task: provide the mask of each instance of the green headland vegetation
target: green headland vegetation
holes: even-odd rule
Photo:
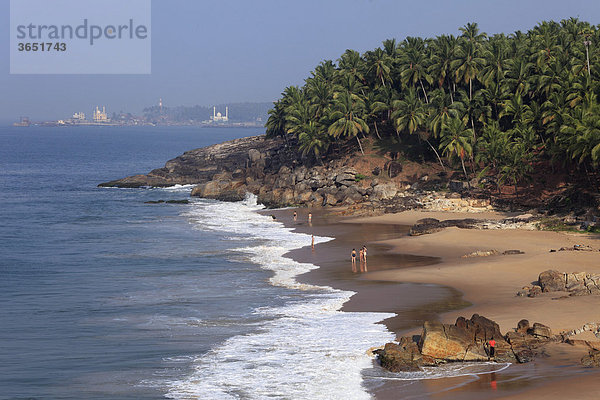
[[[461,27],[457,36],[451,34],[430,38],[408,37],[399,42],[394,39],[385,40],[380,47],[362,54],[349,48],[336,61],[324,60],[306,77],[304,86],[288,86],[270,111],[266,127],[268,136],[283,136],[293,149],[304,155],[307,162],[319,163],[342,152],[356,152],[359,157],[365,140],[375,148],[415,160],[434,162],[469,179],[486,176],[498,185],[515,185],[530,181],[540,173],[566,173],[579,178],[590,187],[598,188],[600,160],[600,27],[573,18],[555,22],[542,22],[527,32],[487,35],[474,22]]]

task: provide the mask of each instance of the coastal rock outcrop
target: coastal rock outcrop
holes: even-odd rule
[[[423,366],[431,366],[451,362],[465,362],[488,361],[490,357],[489,342],[492,338],[496,341],[494,360],[501,362],[516,362],[523,363],[531,361],[540,354],[540,348],[550,342],[560,339],[552,335],[550,328],[540,323],[535,323],[530,327],[528,320],[520,320],[516,329],[503,336],[497,323],[475,313],[470,319],[459,317],[454,324],[443,324],[436,321],[425,321],[422,333],[419,337],[402,337],[398,343],[388,343],[381,349],[375,351],[382,366],[392,372],[407,371],[413,371]]]
[[[215,175],[224,172],[244,171],[244,175],[255,176],[260,176],[269,171],[277,171],[280,167],[296,160],[295,153],[289,150],[282,139],[275,138],[269,139],[263,135],[237,139],[189,151],[167,162],[164,167],[153,170],[146,175],[137,175],[99,184],[100,187],[126,187],[131,188],[148,186],[157,187],[164,187],[176,185],[206,183],[212,180]]]
[[[297,206],[326,207],[342,205],[352,207],[355,213],[369,214],[387,212],[400,212],[408,209],[421,208],[452,210],[482,211],[490,208],[489,201],[477,199],[459,198],[440,199],[444,194],[423,191],[427,187],[441,187],[442,183],[439,177],[432,178],[428,175],[416,174],[396,179],[403,171],[403,164],[399,161],[388,162],[375,168],[367,164],[359,171],[354,167],[345,164],[350,158],[331,159],[319,165],[311,165],[298,154],[293,139],[271,138],[261,135],[238,139],[189,151],[167,162],[163,168],[154,169],[145,175],[136,175],[99,184],[100,187],[121,187],[125,188],[156,187],[191,184],[196,185],[192,192],[192,196],[228,201],[240,201],[249,193],[256,195],[260,203],[270,207]]]
[[[566,292],[571,296],[600,295],[600,274],[594,274],[583,272],[565,273],[554,270],[547,270],[540,273],[537,281],[538,285],[534,285],[531,287],[526,286],[516,294],[521,296],[536,297],[542,293],[553,292]]]

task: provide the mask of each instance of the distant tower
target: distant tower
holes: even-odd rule
[[[228,120],[228,107],[226,107],[226,111],[225,115],[222,115],[221,112],[216,112],[216,106],[213,106],[213,115],[211,118],[212,122],[227,122]]]
[[[159,98],[159,105],[161,112],[163,107],[162,99],[163,98]]]

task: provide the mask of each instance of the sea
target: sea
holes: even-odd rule
[[[341,305],[354,293],[298,283],[295,277],[316,267],[282,257],[287,251],[306,245],[311,237],[292,231],[270,217],[256,212],[262,208],[251,195],[238,204],[190,198],[191,186],[134,189],[98,188],[98,183],[150,171],[188,150],[244,136],[261,134],[264,130],[182,127],[0,127],[0,399],[369,399],[364,373],[373,368],[373,360],[366,350],[395,338],[380,322],[392,314],[340,312]],[[188,204],[147,202],[188,199]],[[316,237],[317,244],[332,238]]]

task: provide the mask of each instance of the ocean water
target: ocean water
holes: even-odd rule
[[[254,212],[261,208],[251,196],[239,204],[195,199],[189,204],[145,204],[152,200],[189,199],[190,186],[161,189],[97,189],[97,183],[154,169],[187,150],[239,137],[259,134],[260,130],[238,129],[80,127],[76,128],[0,127],[0,384],[0,399],[268,399],[361,399],[370,397],[364,386],[364,372],[374,365],[364,350],[393,339],[393,335],[377,322],[391,315],[379,313],[343,313],[338,310],[353,293],[296,283],[295,276],[316,266],[297,263],[281,256],[288,250],[309,244],[310,236],[292,232],[270,218]],[[315,242],[330,240],[319,237]]]

